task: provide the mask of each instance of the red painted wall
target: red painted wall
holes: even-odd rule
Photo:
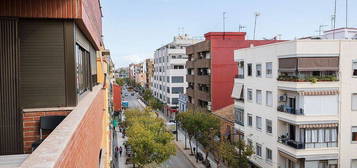
[[[114,107],[114,111],[121,111],[122,107],[121,105],[122,101],[121,92],[121,86],[117,85],[118,84],[113,84],[113,97]]]
[[[205,34],[206,40],[211,40],[211,97],[212,107],[211,112],[234,103],[233,99],[231,97],[231,93],[233,88],[234,82],[234,77],[238,74],[238,70],[237,63],[234,62],[234,50],[248,47],[252,44],[256,46],[261,45],[272,43],[281,42],[276,40],[245,40],[246,33],[242,32],[213,32]]]

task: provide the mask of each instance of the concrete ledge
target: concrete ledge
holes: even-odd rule
[[[55,111],[73,111],[71,110],[75,109],[75,107],[54,107],[50,108],[33,108],[23,109],[23,111],[24,113],[29,112],[40,112]]]
[[[85,118],[87,113],[92,106],[91,106],[103,90],[101,89],[102,85],[97,85],[99,86],[94,87],[92,92],[88,93],[79,103],[73,110],[42,143],[20,166],[22,168],[51,168],[56,167],[60,163],[65,160],[65,156],[68,148],[78,148],[78,146],[73,146],[71,145],[77,131],[86,128],[81,128],[83,121]],[[88,152],[83,154],[88,156]],[[105,100],[101,96],[100,99]],[[77,155],[83,155],[82,153]],[[103,108],[101,112],[102,114]]]

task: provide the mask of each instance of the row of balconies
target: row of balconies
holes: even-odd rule
[[[186,75],[186,78],[187,82],[191,82],[203,84],[210,84],[210,75]]]
[[[211,63],[211,59],[199,59],[197,60],[191,61],[187,61],[186,63],[186,67],[189,68],[210,68]]]

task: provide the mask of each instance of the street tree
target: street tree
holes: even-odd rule
[[[249,157],[253,155],[254,153],[253,148],[249,145],[245,144],[245,142],[241,140],[233,142],[229,142],[225,141],[222,140],[217,146],[216,151],[216,155],[220,161],[221,161],[225,162],[228,167],[231,168],[237,168],[235,167],[244,168],[248,168],[249,166]]]
[[[166,130],[164,121],[160,118],[157,118],[154,112],[149,108],[143,110],[133,109],[126,111],[126,120],[128,129],[127,131],[128,139],[128,143],[130,144],[133,154],[132,158],[132,162],[140,167],[143,167],[147,165],[154,165],[159,164],[170,158],[170,156],[175,154],[176,150],[175,146],[172,141],[173,141],[173,135]]]

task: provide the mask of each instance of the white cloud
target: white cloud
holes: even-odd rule
[[[134,53],[136,54],[132,54],[120,56],[116,56],[112,54],[112,59],[114,63],[116,68],[120,67],[127,66],[131,63],[138,63],[143,61],[147,58],[153,58],[153,53]]]

